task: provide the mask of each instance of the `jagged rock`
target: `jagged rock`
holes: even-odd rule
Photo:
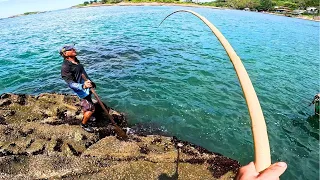
[[[127,159],[131,159],[136,157],[140,154],[139,147],[136,143],[132,142],[121,141],[116,138],[116,137],[112,136],[110,137],[106,137],[93,145],[89,148],[83,153],[83,156],[104,157],[106,158],[110,157],[111,158],[120,160]]]
[[[1,95],[0,98],[1,99],[5,99],[10,97],[12,95],[10,94],[5,93]]]
[[[147,133],[141,124],[133,129],[128,128],[124,114],[111,109],[109,111],[121,128],[125,128],[130,135],[128,141],[122,141],[117,138],[114,130],[114,126],[110,125],[107,116],[102,113],[101,107],[97,104],[95,115],[97,119],[95,133],[88,133],[79,126],[82,116],[77,96],[44,93],[37,96],[9,94],[1,94],[0,100],[0,179],[161,179],[231,179],[239,167],[239,163],[220,154],[211,152],[201,147],[174,137],[167,137],[159,135],[151,135],[150,129]],[[181,148],[178,144],[182,144]]]
[[[1,116],[0,117],[0,124],[3,125],[7,125],[6,121],[5,123],[5,118]]]
[[[62,152],[64,156],[69,157],[74,156],[75,155],[68,145],[68,143],[63,143],[63,145],[61,147]]]
[[[10,99],[1,99],[0,102],[0,107],[7,106],[11,104],[12,103]]]
[[[85,135],[84,135],[81,133],[77,131],[77,132],[74,133],[74,139],[75,141],[79,141],[83,140]],[[85,136],[85,138],[86,138],[86,137]]]
[[[78,156],[80,156],[85,150],[86,152],[86,147],[83,145],[73,142],[69,142],[68,145],[69,149],[72,151],[73,155]]]
[[[35,141],[30,144],[30,145],[26,150],[26,151],[29,155],[33,155],[42,154],[44,152],[45,148],[46,141],[41,139],[36,139]]]
[[[58,148],[60,151],[61,153],[61,145],[56,145],[60,142],[55,138],[51,138],[49,142],[47,143],[46,148],[46,153],[50,156],[56,154],[58,151],[59,153]]]

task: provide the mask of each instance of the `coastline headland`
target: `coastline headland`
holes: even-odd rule
[[[189,7],[208,8],[214,9],[229,10],[240,10],[238,9],[234,9],[230,8],[222,7],[211,6],[198,4],[190,3],[173,3],[153,2],[121,2],[119,3],[103,3],[105,4],[99,3],[94,3],[86,5],[81,4],[70,7],[71,8],[87,8],[92,7],[111,6],[172,6]],[[315,21],[319,22],[320,20],[320,16],[311,17],[309,16],[287,16],[284,14],[275,13],[266,11],[262,12],[261,13],[273,15],[290,17],[292,18],[296,18],[306,20]],[[28,15],[37,14],[48,12],[49,11],[38,11],[34,12],[28,12],[8,17],[8,18],[12,18],[24,16]],[[5,18],[0,18],[0,20],[3,19],[7,19]]]
[[[110,6],[173,6],[190,7],[209,8],[213,9],[230,10],[239,10],[237,9],[228,8],[224,7],[220,7],[204,5],[197,4],[191,3],[172,3],[152,2],[141,2],[137,3],[129,2],[122,2],[118,3],[106,3],[104,4],[100,3],[96,3],[85,5],[78,5],[70,7],[72,8],[87,8],[91,7]],[[296,18],[306,20],[316,21],[320,21],[320,17],[318,16],[313,18],[308,16],[287,16],[284,14],[275,13],[271,12],[263,11],[265,12],[261,12],[261,13],[273,15],[290,17],[292,18]]]
[[[174,6],[191,7],[202,7],[216,9],[227,9],[225,8],[218,7],[212,6],[208,6],[191,3],[171,3],[153,2],[141,2],[137,3],[125,2],[122,2],[118,3],[104,3],[106,4],[98,3],[91,4],[84,6],[80,6],[78,5],[70,7],[73,8],[82,8],[91,7],[108,6]]]
[[[37,11],[33,12],[26,12],[22,14],[14,15],[7,18],[13,18],[17,17],[30,15],[34,14],[38,14],[48,12],[46,11]]]
[[[140,126],[127,127],[127,122],[124,115],[114,110],[109,112],[121,127],[127,131],[129,139],[125,141],[118,139],[112,126],[101,112],[101,107],[97,107],[95,133],[88,133],[79,126],[82,117],[78,98],[72,95],[52,94],[45,93],[35,96],[20,94],[2,94],[0,100],[0,133],[0,178],[9,179],[65,179],[140,179],[232,179],[240,166],[238,161],[231,159],[220,154],[211,152],[197,145],[168,136],[161,135],[144,131]]]

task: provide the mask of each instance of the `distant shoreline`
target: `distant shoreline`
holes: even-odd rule
[[[81,6],[77,5],[78,6],[73,6],[70,8],[87,8],[92,7],[111,6],[172,6],[191,7],[197,7],[206,8],[227,10],[238,10],[240,9],[235,9],[220,7],[211,6],[201,5],[190,3],[167,3],[153,2],[135,3],[123,2],[119,2],[121,3],[107,4],[102,4],[98,3],[94,4],[89,4],[85,6]],[[287,17],[300,19],[314,21],[318,22],[320,21],[320,17],[318,16],[317,20],[306,16],[286,16],[283,14],[274,13],[270,12],[258,12],[260,13],[274,15]],[[253,12],[255,11],[251,11],[249,12]]]
[[[237,10],[241,11],[242,10],[236,9],[221,7],[212,6],[202,5],[191,3],[169,3],[153,2],[133,3],[125,2],[121,2],[119,3],[109,4],[105,4],[97,3],[89,4],[85,6],[76,5],[69,8],[88,8],[92,7],[111,6],[171,6],[190,7],[209,8],[213,9],[230,10]],[[274,15],[300,19],[305,20],[320,22],[320,16],[316,16],[316,19],[306,16],[285,16],[284,14],[280,14],[271,12],[257,12],[260,13]],[[0,20],[6,19],[8,18],[12,18],[34,14],[38,14],[47,12],[49,11],[39,11],[35,12],[27,12],[23,14],[14,15],[6,18],[0,18]],[[256,12],[254,11],[249,11],[252,12]]]
[[[13,18],[17,17],[30,15],[34,14],[38,14],[48,12],[46,11],[36,11],[34,12],[26,12],[22,14],[19,14],[7,17],[8,18]],[[3,19],[5,19],[4,17]]]
[[[219,7],[211,6],[200,5],[191,3],[167,3],[153,2],[135,3],[123,2],[119,2],[121,3],[107,4],[99,4],[99,3],[87,5],[85,6],[73,6],[70,8],[87,8],[92,7],[109,6],[175,6],[192,7],[202,7],[216,9],[226,9],[228,8],[223,8]]]

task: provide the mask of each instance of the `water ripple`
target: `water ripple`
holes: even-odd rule
[[[139,126],[157,125],[159,130],[203,146],[211,151],[218,152],[236,159],[244,164],[253,160],[252,140],[248,112],[238,80],[231,64],[223,48],[207,27],[198,19],[186,13],[179,13],[169,18],[158,28],[163,17],[181,7],[101,7],[97,8],[69,9],[9,19],[0,20],[0,41],[0,93],[8,92],[37,94],[47,92],[73,93],[60,77],[61,58],[57,50],[65,43],[75,43],[79,53],[78,57],[97,86],[97,91],[104,101],[117,109],[126,113],[131,124],[139,123]],[[268,127],[273,161],[284,160],[289,164],[289,168],[284,175],[283,179],[315,179],[319,177],[319,150],[319,120],[311,116],[313,109],[307,106],[313,97],[319,90],[318,50],[319,24],[314,22],[250,12],[196,8],[186,8],[194,10],[206,17],[218,27],[230,42],[243,61],[259,97]],[[66,25],[64,17],[68,17],[68,23],[73,25]]]

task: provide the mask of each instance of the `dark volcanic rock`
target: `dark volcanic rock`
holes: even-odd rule
[[[215,178],[219,178],[229,171],[233,171],[235,173],[237,172],[240,167],[240,166],[239,162],[226,157],[220,156],[218,156],[213,159],[208,160],[208,162],[210,165],[209,169],[212,173]]]
[[[0,102],[0,107],[7,106],[11,104],[13,102],[9,99],[1,99]]]
[[[0,115],[0,124],[2,125],[6,125],[8,123],[5,122],[5,118]]]

